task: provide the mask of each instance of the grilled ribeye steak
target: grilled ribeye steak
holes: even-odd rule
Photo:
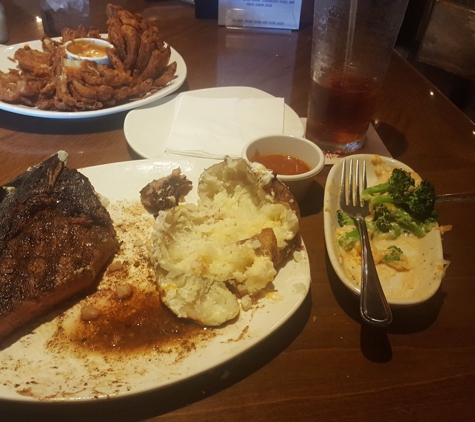
[[[119,248],[116,235],[109,213],[101,203],[88,179],[78,171],[66,168],[67,153],[61,152],[32,168],[3,187],[0,198],[0,339],[22,325],[83,290],[93,285],[97,275]]]

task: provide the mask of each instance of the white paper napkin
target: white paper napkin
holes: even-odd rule
[[[183,93],[178,96],[174,119],[166,147],[164,152],[169,153],[191,156],[222,159],[226,155],[235,158],[240,157],[243,146],[252,139],[263,136],[283,133],[284,115],[284,99],[275,97],[242,99],[243,98],[207,98]]]

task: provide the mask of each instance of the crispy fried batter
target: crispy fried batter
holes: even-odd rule
[[[61,30],[62,42],[63,43],[79,38],[83,38],[87,37],[87,31],[84,27],[83,25],[79,25],[77,29],[78,30],[76,30],[69,28],[64,28]]]
[[[106,13],[109,18],[117,17],[124,25],[129,25],[133,27],[138,30],[141,29],[142,16],[138,14],[134,15],[130,12],[121,8],[120,6],[116,6],[111,4],[107,4]]]
[[[62,44],[46,36],[43,36],[41,40],[43,52],[48,53],[52,55],[56,54],[58,49],[61,45]]]
[[[109,41],[114,45],[116,53],[120,60],[125,60],[127,54],[126,51],[126,44],[124,35],[122,31],[122,25],[121,21],[117,18],[110,18],[107,22],[108,27],[108,31]]]
[[[138,53],[140,46],[141,38],[139,34],[134,27],[126,24],[121,27],[124,34],[124,39],[125,37],[127,55],[124,61],[124,68],[127,70],[133,69],[137,59]]]
[[[171,81],[175,78],[176,68],[177,70],[177,64],[176,62],[172,62],[166,69],[164,73],[158,78],[154,80],[153,85],[160,88],[164,87]]]
[[[91,28],[88,30],[85,29],[83,25],[79,25],[76,30],[69,28],[65,28],[61,30],[62,42],[63,44],[71,40],[79,38],[102,38],[97,28]]]
[[[111,98],[113,90],[113,88],[109,86],[103,85],[96,87],[86,84],[76,79],[72,79],[72,84],[76,92],[82,97],[97,101],[103,102]]]
[[[138,52],[135,66],[135,70],[140,73],[142,73],[150,59],[152,53],[155,47],[156,35],[150,30],[145,30],[141,37],[140,46]]]
[[[171,49],[163,41],[156,23],[144,20],[141,15],[135,15],[117,6],[109,4],[106,9],[108,32],[108,39],[114,46],[113,50],[109,49],[107,53],[112,65],[108,67],[85,60],[79,63],[66,60],[63,44],[72,39],[87,37],[100,38],[99,30],[92,28],[87,31],[82,25],[75,30],[68,28],[63,29],[61,43],[45,36],[41,39],[43,51],[33,50],[27,45],[17,50],[12,59],[17,62],[17,69],[11,69],[7,72],[0,72],[0,101],[38,107],[43,110],[74,111],[93,110],[116,105],[128,100],[134,100],[153,93],[164,87],[174,79],[177,67],[176,62],[170,63]]]
[[[15,51],[14,55],[14,59],[18,62],[18,67],[22,70],[28,73],[32,73],[34,76],[43,77],[50,75],[51,55],[47,53],[36,50],[31,49],[29,45],[25,45],[25,46]]]
[[[0,100],[2,101],[14,103],[15,102],[19,102],[23,96],[29,96],[24,93],[30,93],[28,84],[24,80],[20,80],[13,74],[0,74],[0,85],[2,88],[0,91]]]
[[[171,52],[170,47],[165,44],[155,23],[146,21],[139,14],[135,15],[117,6],[109,4],[106,11],[108,18],[108,32],[110,41],[115,45],[115,55],[109,55],[115,69],[132,70],[137,84],[141,84],[148,79],[156,80],[162,76],[165,72],[171,73],[172,69],[167,69]],[[153,84],[160,87],[165,86],[160,84]]]
[[[153,51],[146,67],[142,73],[140,73],[140,79],[147,79],[149,78],[154,79],[160,76],[165,70],[170,58],[171,51],[169,46],[164,46],[159,50]]]

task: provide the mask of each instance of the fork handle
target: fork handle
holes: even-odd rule
[[[371,249],[366,223],[364,217],[358,216],[355,219],[360,235],[362,251],[362,271],[361,284],[360,307],[360,312],[363,320],[372,325],[381,327],[389,325],[392,320],[392,313],[385,296],[378,276]]]

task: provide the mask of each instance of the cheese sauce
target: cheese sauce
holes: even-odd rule
[[[72,41],[70,45],[67,48],[70,53],[78,55],[78,56],[94,58],[100,57],[104,57],[107,55],[106,50],[107,47],[104,45],[100,45],[84,40],[78,41]]]

